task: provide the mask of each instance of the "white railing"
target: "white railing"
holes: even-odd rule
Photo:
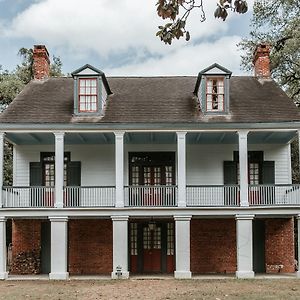
[[[2,191],[3,199],[3,207],[12,208],[16,208],[21,207],[19,208],[34,207],[54,207],[54,187],[30,186],[32,187],[3,187]]]
[[[125,187],[125,206],[136,207],[157,207],[155,206],[164,207],[168,207],[177,206],[177,186],[165,186],[159,185],[161,186],[131,186]]]
[[[64,188],[64,206],[67,207],[111,207],[115,206],[115,186],[68,186]]]
[[[283,185],[279,184],[280,185],[249,185],[249,204],[252,206],[260,206],[293,205],[300,205],[300,185],[298,184]]]
[[[199,206],[203,207],[224,206],[239,206],[239,186],[237,185],[190,185],[186,187],[187,206]]]

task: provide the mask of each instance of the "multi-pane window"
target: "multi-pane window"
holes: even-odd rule
[[[221,78],[208,78],[207,80],[206,91],[206,95],[207,111],[223,111],[224,109],[224,80]]]
[[[161,183],[161,168],[159,167],[154,167],[154,185],[160,185]]]
[[[167,255],[174,255],[174,223],[167,223]]]
[[[161,249],[161,227],[158,227],[157,225],[153,231],[153,249]]]
[[[147,227],[143,227],[143,249],[148,250],[152,249],[151,248],[151,232],[148,226]]]
[[[130,253],[131,251],[131,255],[135,255],[139,254],[137,252],[137,223],[130,223],[130,242],[131,248]]]
[[[249,184],[259,184],[259,163],[249,163]]]
[[[144,167],[143,169],[144,181],[144,185],[151,185],[151,167]]]
[[[137,166],[132,166],[131,171],[131,184],[134,185],[139,185],[139,167]]]
[[[173,167],[171,166],[165,166],[165,179],[166,185],[172,185],[173,183]]]
[[[55,186],[55,154],[53,153],[42,153],[43,173],[43,185],[46,186],[51,187]],[[69,156],[67,153],[64,158],[64,185],[67,186],[67,164],[69,160]]]
[[[79,111],[82,112],[96,112],[98,108],[97,84],[97,79],[95,78],[87,78],[85,79],[79,79]]]

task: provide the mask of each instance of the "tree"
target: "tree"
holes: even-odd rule
[[[190,38],[190,33],[186,30],[186,26],[188,18],[191,12],[197,8],[200,12],[200,22],[204,22],[206,19],[204,8],[203,0],[158,0],[157,4],[157,10],[158,16],[165,20],[166,19],[171,21],[162,26],[158,26],[159,30],[156,34],[163,42],[167,44],[171,44],[174,39],[178,39],[185,36],[187,42]],[[217,7],[214,14],[215,18],[221,18],[224,22],[228,15],[228,11],[230,10],[234,12],[243,14],[247,12],[248,8],[246,0],[218,0]]]
[[[22,63],[16,67],[14,71],[10,72],[2,69],[0,64],[0,111],[3,111],[16,96],[24,87],[29,81],[33,79],[33,50],[31,49],[21,48],[18,53],[22,59]],[[4,185],[12,185],[12,145],[5,141],[4,148]],[[62,76],[62,63],[59,57],[53,56],[53,62],[50,66],[50,76]]]

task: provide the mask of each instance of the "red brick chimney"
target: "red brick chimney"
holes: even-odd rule
[[[33,56],[33,67],[34,79],[41,80],[46,79],[49,77],[50,71],[50,63],[49,54],[47,49],[45,45],[34,45]]]
[[[270,45],[262,43],[262,44],[257,45],[255,50],[254,53],[253,61],[254,67],[254,76],[260,79],[269,79],[270,77],[270,49],[271,49]]]

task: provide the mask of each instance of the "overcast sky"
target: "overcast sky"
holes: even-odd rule
[[[63,71],[68,74],[87,63],[91,64],[105,72],[107,76],[116,75],[196,75],[199,71],[216,62],[231,70],[236,75],[245,74],[240,68],[240,53],[235,45],[250,32],[249,26],[254,0],[248,0],[249,12],[245,15],[231,14],[226,22],[214,18],[213,13],[216,7],[216,0],[204,0],[207,21],[200,23],[198,11],[194,11],[189,20],[188,27],[191,34],[191,40],[187,42],[183,40],[174,42],[171,46],[163,44],[155,35],[158,25],[164,22],[156,14],[155,0],[0,0],[0,64],[3,68],[12,70],[21,61],[16,52],[22,47],[30,48],[35,44],[45,44],[51,55],[59,56],[63,63]]]

